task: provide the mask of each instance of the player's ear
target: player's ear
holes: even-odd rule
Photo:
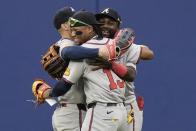
[[[65,23],[63,23],[62,25],[61,23],[61,28],[67,31],[68,29],[69,31],[69,25]]]
[[[88,33],[92,33],[94,30],[92,26],[88,26]]]

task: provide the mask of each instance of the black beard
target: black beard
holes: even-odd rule
[[[108,31],[109,35],[104,35],[103,33],[103,37],[110,38],[114,38],[116,31],[108,28],[104,28],[104,30]]]
[[[114,30],[110,30],[109,33],[109,35],[110,33],[109,38],[114,38],[116,32]]]

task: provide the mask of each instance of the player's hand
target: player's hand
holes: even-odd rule
[[[117,58],[120,54],[120,48],[116,46],[115,40],[114,39],[110,39],[108,43],[105,45],[99,48],[99,57],[101,57],[101,58],[109,61],[112,60],[117,59]]]
[[[94,71],[100,69],[102,69],[105,68],[103,69],[107,68],[107,69],[111,68],[111,63],[108,61],[104,59],[98,58],[96,58],[96,59],[88,61],[88,64],[92,66],[92,70]]]
[[[99,48],[99,57],[105,59],[105,60],[109,60],[110,56],[108,50],[106,46],[103,46]]]
[[[45,102],[45,99],[49,97],[49,94],[52,88],[43,80],[41,79],[37,79],[39,80],[35,80],[32,85],[32,91],[35,97],[38,104],[41,104]]]

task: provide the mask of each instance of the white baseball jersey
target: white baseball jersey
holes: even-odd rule
[[[138,107],[135,94],[134,89],[135,89],[134,82],[126,82],[126,88],[125,95],[126,99],[125,104],[126,102],[127,115],[131,117],[130,113],[132,110],[133,108],[134,117],[132,122],[131,120],[129,124],[128,122],[128,129],[126,130],[133,131],[141,131],[142,127],[143,119],[143,111],[140,111]],[[132,52],[132,59],[130,56],[127,60],[128,63],[126,64],[128,65],[129,62],[134,63],[136,66],[136,64],[138,61],[140,56],[141,50],[141,46],[139,45],[133,44],[131,48],[129,49],[133,51],[130,51],[131,54]]]
[[[89,103],[95,102],[95,101],[107,103],[122,103],[125,99],[124,94],[125,92],[124,83],[113,71],[104,69],[100,69],[95,71],[92,71],[92,66],[89,66],[87,62],[88,62],[88,60],[85,60],[81,61],[70,61],[68,68],[68,69],[70,73],[64,75],[64,78],[73,83],[76,83],[82,76],[84,80],[84,89],[86,96],[86,102]],[[110,40],[107,38],[103,38],[105,39],[99,40],[93,39],[82,45],[82,46],[92,48],[98,48],[102,46],[108,42]]]
[[[74,41],[73,41],[69,39],[63,39],[63,38],[59,40],[56,44],[56,45],[60,47],[59,52],[59,53],[61,57],[61,53],[60,53],[64,47],[71,46],[75,45]]]
[[[64,95],[63,96],[59,96],[58,99],[60,103],[63,102],[75,104],[80,103],[84,103],[84,95],[83,84],[83,80],[81,79],[79,80],[78,80],[76,84],[72,85],[71,89]],[[71,40],[67,39],[62,39],[60,40],[55,44],[60,47],[60,48],[59,52],[61,52],[63,48],[67,46],[72,46],[76,44]],[[60,53],[58,53],[60,54],[62,53]]]
[[[136,65],[139,59],[141,51],[141,47],[140,45],[132,44],[128,51],[127,50],[128,54],[127,56],[126,60],[127,58],[126,66],[134,66],[136,70]],[[135,89],[134,82],[126,82],[125,95],[126,100],[125,103],[130,103],[137,98],[135,96],[134,89]]]
[[[68,68],[70,74],[66,74],[65,73],[64,78],[73,83],[76,83],[82,76],[84,79],[84,90],[86,95],[87,101],[87,103],[91,103],[96,101],[100,102],[109,103],[120,103],[124,101],[125,99],[125,95],[124,81],[119,78],[112,70],[100,69],[96,71],[92,71],[92,66],[88,66],[88,60],[85,60],[81,61],[70,61]],[[119,58],[118,62],[123,64],[127,63],[127,66],[131,66],[135,67],[136,62],[135,61],[137,60],[134,60],[136,54],[133,53],[136,48],[133,51],[132,46],[131,46],[129,50],[120,58]],[[82,46],[90,48],[98,48],[102,46],[107,43],[110,39],[106,38],[101,39],[103,40],[92,39],[82,45]],[[131,58],[133,60],[131,61],[126,61]],[[138,50],[140,49],[139,47]]]
[[[52,122],[53,130],[56,131],[64,131],[62,130],[71,131],[80,131],[81,129],[80,130],[83,121],[85,112],[81,110],[79,110],[77,104],[80,104],[85,102],[84,98],[83,81],[81,80],[79,80],[76,84],[72,86],[70,90],[64,95],[58,97],[59,104],[60,103],[66,103],[66,106],[57,106],[57,107],[54,112],[52,118]],[[61,39],[55,44],[60,47],[59,54],[61,54],[61,52],[64,47],[71,46],[75,45],[74,42],[68,39]],[[64,62],[69,62],[69,60],[67,60]],[[67,64],[68,66],[68,63]]]

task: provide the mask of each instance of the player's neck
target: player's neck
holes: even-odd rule
[[[91,39],[97,35],[97,34],[93,32],[90,36],[90,40]]]

